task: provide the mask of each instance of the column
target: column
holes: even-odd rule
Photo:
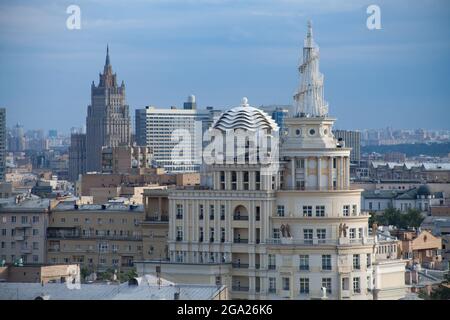
[[[291,183],[292,189],[295,189],[295,160],[293,157],[291,160]]]
[[[333,186],[333,157],[329,157],[328,164],[328,189],[331,190]]]
[[[304,179],[305,191],[308,187],[308,165],[309,165],[308,161],[308,157],[305,157],[304,160]]]
[[[318,190],[321,190],[321,157],[317,157],[317,186]]]
[[[339,158],[339,186],[340,184],[339,188],[342,189],[343,189],[344,185],[343,174],[344,176],[344,169],[343,171],[344,163],[343,158],[341,155]]]

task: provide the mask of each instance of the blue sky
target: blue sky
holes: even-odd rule
[[[244,0],[240,1],[222,0],[98,0],[42,1],[2,0],[0,6],[0,106],[6,107],[8,126],[20,121],[26,128],[55,128],[68,133],[70,127],[83,125],[90,100],[90,83],[98,80],[98,74],[103,68],[106,44],[110,46],[111,62],[120,82],[124,79],[127,89],[127,100],[132,110],[148,105],[163,107],[180,106],[189,94],[195,94],[200,106],[230,107],[238,104],[243,96],[247,96],[251,105],[272,104],[290,104],[299,81],[297,70],[308,19],[312,19],[315,39],[321,50],[321,70],[325,77],[325,96],[330,106],[330,113],[338,118],[337,127],[349,129],[378,128],[389,126],[404,128],[450,129],[450,2],[446,0]],[[366,7],[375,3],[381,7],[381,30],[368,30],[366,26]],[[81,7],[81,30],[67,30],[66,25],[66,9],[71,3]]]

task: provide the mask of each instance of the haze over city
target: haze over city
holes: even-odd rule
[[[110,46],[111,62],[119,80],[125,82],[130,113],[134,116],[134,110],[149,105],[167,108],[173,105],[181,106],[189,94],[195,94],[199,107],[227,108],[238,105],[242,96],[248,96],[250,105],[292,104],[292,96],[298,84],[298,67],[307,20],[312,19],[317,42],[321,49],[321,70],[325,75],[325,97],[338,120],[337,127],[348,129],[379,128],[389,126],[408,129],[422,128],[435,129],[449,129],[449,97],[450,65],[447,57],[450,52],[450,4],[446,1],[376,1],[381,7],[382,30],[368,30],[366,26],[366,8],[372,1],[357,0],[347,1],[247,1],[243,3],[223,0],[177,1],[76,1],[81,9],[81,30],[66,29],[68,1],[3,1],[0,5],[0,104],[8,108],[7,126],[19,122],[29,129],[55,129],[66,132],[85,123],[87,107],[90,103],[90,84],[97,80],[104,63],[106,44]]]

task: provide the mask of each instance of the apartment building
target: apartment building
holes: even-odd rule
[[[139,226],[144,217],[144,210],[142,205],[126,205],[118,203],[109,203],[101,205],[81,205],[61,202],[52,209],[47,230],[47,262],[52,264],[71,263],[76,263],[93,271],[103,271],[110,268],[120,270],[132,268],[134,260],[141,260],[143,255],[142,242],[142,233]]]
[[[40,264],[45,263],[46,253],[46,246],[45,235],[48,224],[50,205],[50,200],[46,199],[41,199],[35,196],[26,196],[20,195],[6,199],[1,199],[0,206],[0,261],[4,261],[8,264],[12,264],[22,259],[23,264]]]

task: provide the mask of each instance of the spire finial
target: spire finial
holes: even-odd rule
[[[109,65],[110,64],[109,53],[109,44],[107,44],[107,49],[106,60],[105,65]]]

